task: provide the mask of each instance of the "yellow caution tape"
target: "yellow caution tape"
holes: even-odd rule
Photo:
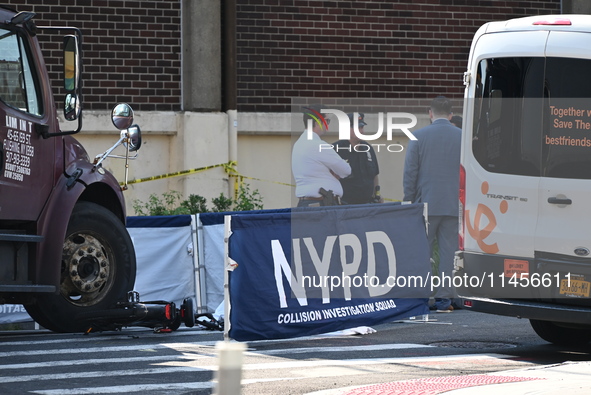
[[[175,172],[154,176],[137,179],[132,180],[128,181],[128,184],[132,184],[150,181],[186,175],[193,174],[219,167],[223,167],[229,175],[232,172],[236,173],[233,167],[236,166],[236,162],[229,162],[226,163],[208,166]],[[121,182],[120,185],[124,185]]]
[[[295,187],[296,186],[292,184],[275,181],[262,179],[253,177],[251,177],[240,175],[241,178],[266,182],[282,185],[293,187]]]
[[[245,176],[237,172],[236,167],[238,162],[232,161],[220,164],[185,170],[154,176],[137,179],[128,181],[128,184],[133,184],[156,180],[189,175],[220,167],[223,167],[225,171],[230,177],[234,177],[234,198],[236,199],[238,196],[239,189],[245,179],[267,182],[292,187],[296,187],[293,184]],[[384,198],[385,201],[395,202],[399,200]],[[124,183],[120,183],[120,185],[124,185]]]

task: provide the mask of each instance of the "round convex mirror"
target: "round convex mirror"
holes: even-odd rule
[[[120,130],[129,128],[133,122],[133,111],[130,105],[126,103],[119,103],[113,108],[112,113],[112,121],[115,127]]]
[[[134,124],[127,129],[127,140],[129,144],[129,150],[133,152],[139,150],[142,144],[141,131],[138,125]]]

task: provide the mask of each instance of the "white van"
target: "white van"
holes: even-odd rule
[[[485,24],[475,34],[464,79],[465,91],[460,190],[460,250],[456,255],[456,282],[464,307],[481,312],[528,318],[537,334],[547,341],[562,344],[586,344],[591,338],[591,15],[555,15],[529,17]]]

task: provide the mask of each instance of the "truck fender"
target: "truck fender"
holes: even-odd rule
[[[92,165],[81,161],[78,168],[82,171],[76,182],[71,183],[69,177],[61,176],[39,219],[39,234],[46,235],[44,241],[39,244],[37,251],[37,261],[44,260],[37,265],[37,270],[33,278],[34,283],[53,285],[59,288],[63,245],[70,216],[76,203],[80,200],[91,201],[106,207],[116,215],[125,224],[125,208],[121,190],[115,178],[108,172],[100,173],[92,170]]]

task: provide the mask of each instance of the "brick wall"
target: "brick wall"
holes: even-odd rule
[[[464,89],[461,81],[473,33],[485,22],[529,15],[559,13],[560,0],[513,1],[495,0],[380,0],[358,1],[302,0],[237,0],[237,98],[239,111],[289,111],[292,97],[379,98],[429,98],[438,93],[460,98]],[[181,110],[181,1],[81,0],[3,0],[17,9],[37,12],[37,24],[71,25],[81,28],[84,35],[84,104],[86,109],[97,110],[110,109],[116,102],[127,101],[138,111],[162,110]],[[61,68],[57,59],[49,57],[53,79],[61,80]],[[47,53],[61,58],[60,44],[44,42]]]
[[[384,0],[355,1],[287,0],[238,0],[237,16],[238,109],[242,111],[290,111],[291,97],[372,98],[429,98],[439,93],[458,98],[463,95],[462,79],[473,34],[484,22],[540,14],[560,13],[560,0],[518,1],[484,0]]]
[[[100,110],[110,109],[118,102],[129,102],[136,111],[179,110],[181,93],[180,0],[146,1],[89,0],[2,0],[3,4],[9,5],[19,11],[32,11],[38,14],[35,18],[37,25],[70,26],[81,28],[83,36],[84,50],[83,101],[85,109]],[[48,40],[43,32],[38,33],[54,86],[55,92],[62,79],[61,57],[61,40]]]

